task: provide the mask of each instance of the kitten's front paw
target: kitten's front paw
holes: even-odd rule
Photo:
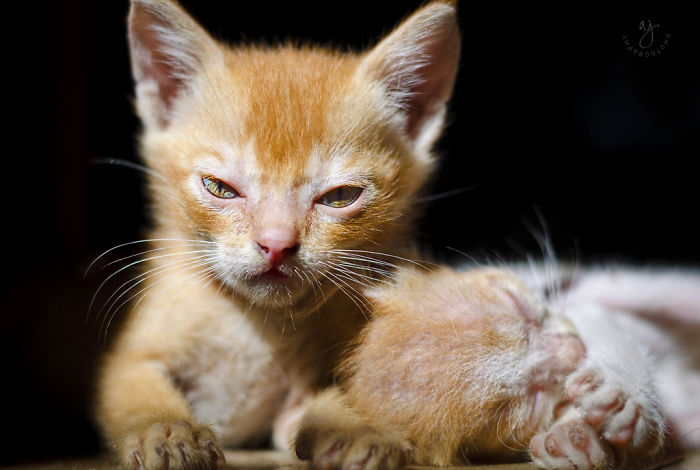
[[[214,433],[208,428],[182,420],[170,423],[154,423],[140,433],[131,434],[125,439],[121,451],[122,459],[128,468],[138,470],[173,470],[216,469],[218,465],[224,463],[223,452]]]
[[[613,455],[607,443],[600,439],[596,430],[584,421],[583,417],[579,413],[573,416],[560,419],[547,431],[537,434],[531,439],[529,447],[533,463],[541,468],[549,470],[601,470],[607,467],[613,460]]]
[[[374,470],[378,469],[387,470],[395,470],[403,467],[412,461],[413,451],[411,446],[401,438],[382,434],[369,427],[340,431],[311,429],[311,428],[302,429],[298,434],[295,441],[295,448],[298,457],[303,460],[311,460],[314,467],[319,470]]]
[[[565,393],[567,399],[583,412],[585,422],[596,429],[605,440],[620,449],[628,449],[634,452],[635,456],[644,457],[657,453],[664,443],[665,429],[662,416],[652,403],[644,403],[644,397],[634,398],[627,393],[622,385],[605,382],[597,371],[589,368],[573,374],[567,382]]]

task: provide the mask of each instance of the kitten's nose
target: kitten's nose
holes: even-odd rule
[[[298,251],[299,246],[296,231],[277,230],[270,231],[259,237],[256,241],[257,248],[262,255],[269,263],[272,269],[277,267],[289,256]]]

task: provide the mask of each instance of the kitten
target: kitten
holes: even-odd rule
[[[212,468],[223,460],[221,446],[254,445],[271,437],[278,448],[287,448],[309,397],[330,384],[342,351],[364,324],[365,301],[356,291],[365,279],[387,276],[396,260],[408,253],[419,193],[436,165],[430,149],[440,133],[458,65],[460,40],[453,3],[438,0],[417,11],[367,53],[353,54],[312,47],[230,47],[213,40],[177,3],[166,0],[132,0],[128,23],[137,112],[142,121],[141,154],[147,166],[153,224],[141,274],[115,294],[115,301],[139,296],[110,354],[105,358],[98,386],[97,418],[105,436],[129,468]]]
[[[670,442],[669,432],[684,448],[700,448],[700,349],[696,343],[700,329],[700,272],[674,270],[593,269],[577,273],[550,266],[549,272],[513,267],[509,269],[485,268],[457,271],[445,267],[429,272],[403,268],[391,286],[377,287],[369,291],[376,313],[342,366],[343,378],[339,386],[323,393],[302,419],[296,442],[299,457],[312,460],[317,468],[398,468],[407,463],[455,465],[476,460],[500,460],[521,457],[526,450],[538,468],[590,470],[634,464],[660,453]]]

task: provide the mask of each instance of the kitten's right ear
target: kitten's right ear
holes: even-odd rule
[[[180,94],[188,87],[197,74],[203,67],[205,61],[219,54],[218,46],[205,30],[176,3],[170,0],[132,0],[128,20],[128,35],[133,76],[135,84],[138,112],[145,126],[150,127],[164,128],[171,122],[174,107]]]
[[[359,73],[380,84],[387,93],[390,105],[396,110],[395,114],[401,118],[404,134],[417,149],[429,149],[441,131],[447,103],[451,94],[458,68],[460,52],[460,33],[457,23],[456,2],[452,0],[439,0],[430,3],[413,14],[369,52],[360,65]]]

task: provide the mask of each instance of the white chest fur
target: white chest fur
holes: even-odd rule
[[[264,438],[270,431],[272,422],[279,411],[289,388],[287,378],[280,366],[273,347],[261,337],[258,332],[245,317],[234,315],[213,323],[196,334],[207,335],[202,341],[193,341],[198,347],[188,355],[190,359],[178,378],[195,416],[199,421],[212,425],[225,446],[237,446],[254,443]]]

